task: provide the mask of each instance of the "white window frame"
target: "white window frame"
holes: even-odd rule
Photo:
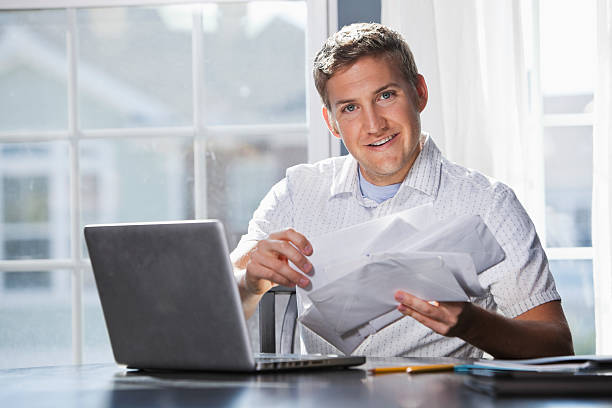
[[[532,83],[531,98],[539,113],[542,132],[539,134],[542,139],[544,134],[543,130],[552,127],[564,127],[589,126],[593,127],[594,123],[594,113],[552,114],[544,114],[542,109],[543,99],[543,94],[541,89],[540,40],[540,0],[532,0],[533,21],[532,21],[534,50],[533,48],[534,71],[532,77]],[[546,215],[543,211],[542,218],[539,223],[544,229],[539,233],[547,255],[550,261],[563,261],[576,260],[589,261],[593,264],[594,251],[592,245],[587,247],[549,247],[546,231]],[[596,317],[594,313],[593,317],[595,325]],[[599,337],[596,326],[596,338]],[[595,346],[597,349],[597,338],[595,340]],[[593,279],[594,285],[597,284]]]
[[[206,197],[206,167],[204,151],[207,139],[213,136],[229,134],[245,137],[266,134],[283,138],[290,134],[307,134],[308,162],[314,162],[340,153],[340,142],[331,137],[321,117],[321,102],[315,88],[311,73],[311,64],[317,51],[330,33],[336,30],[337,12],[337,0],[307,0],[306,52],[307,112],[306,123],[273,125],[245,125],[209,126],[204,123],[199,107],[202,103],[201,91],[203,66],[202,27],[201,8],[194,7],[192,34],[192,76],[193,122],[191,126],[131,128],[114,128],[90,130],[81,129],[78,120],[78,38],[76,13],[78,9],[97,7],[149,6],[175,4],[236,2],[235,0],[9,0],[0,5],[0,10],[67,9],[68,24],[66,35],[66,47],[68,62],[67,82],[68,94],[68,130],[62,131],[0,132],[0,143],[17,142],[68,141],[70,166],[70,259],[0,260],[0,272],[10,271],[15,272],[66,270],[71,271],[72,348],[73,364],[83,363],[83,273],[91,268],[90,262],[82,257],[80,218],[81,211],[79,146],[81,142],[90,139],[177,137],[190,137],[193,143],[194,159],[194,182],[195,218],[207,218]],[[256,2],[262,0],[237,0],[245,2]]]
[[[541,112],[541,119],[542,129],[553,127],[594,126],[594,115],[590,113],[554,114],[544,114],[541,108],[543,95],[541,91],[541,85],[540,80],[541,76],[540,53],[540,9],[539,0],[534,0],[532,4],[533,8],[533,35],[534,49],[533,53],[534,65],[534,72],[532,84],[532,99],[538,107],[537,109]],[[545,220],[541,220],[540,225],[545,229],[539,234],[543,239],[543,243],[549,260],[593,260],[593,250],[592,246],[586,247],[548,247]]]

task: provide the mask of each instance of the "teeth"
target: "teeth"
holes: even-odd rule
[[[393,135],[391,136],[390,136],[377,142],[372,143],[369,145],[375,146],[379,146],[387,142],[393,138],[395,136]]]

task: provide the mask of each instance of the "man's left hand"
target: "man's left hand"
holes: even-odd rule
[[[439,334],[450,337],[462,337],[472,324],[471,319],[473,315],[472,311],[474,306],[468,302],[428,302],[399,289],[395,294],[395,298],[400,304],[397,309],[405,315],[410,316]]]

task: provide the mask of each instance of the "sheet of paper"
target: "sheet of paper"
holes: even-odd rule
[[[575,372],[592,368],[592,366],[589,362],[556,364],[546,364],[544,365],[516,363],[508,360],[481,360],[470,364],[464,365],[460,365],[456,371],[469,371],[475,369],[488,369],[499,370],[516,371],[539,372]]]

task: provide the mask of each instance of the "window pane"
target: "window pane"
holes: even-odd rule
[[[204,105],[200,108],[206,124],[245,124],[306,122],[305,30],[306,20],[306,2],[284,1],[278,2],[230,3],[204,8],[203,26],[204,30],[203,50],[204,60]]]
[[[156,8],[138,7],[83,9],[78,11],[79,57],[79,110],[81,125],[85,128],[92,128],[188,125],[192,123],[191,38],[191,6],[165,6]],[[187,21],[187,26],[177,26],[176,21],[182,22]]]
[[[70,273],[65,271],[33,271],[31,272],[0,272],[0,368],[72,364],[71,342],[71,328]]]
[[[271,187],[283,178],[287,167],[307,161],[307,135],[278,135],[266,136],[262,135],[248,138],[239,136],[234,137],[226,136],[209,140],[207,144],[206,167],[207,201],[208,217],[222,220],[228,236],[230,248],[234,248],[241,236],[247,231],[248,223],[261,200]]]
[[[0,259],[30,259],[65,258],[69,256],[69,175],[68,144],[64,142],[50,142],[48,143],[22,143],[0,144],[0,215],[3,224],[0,230]]]
[[[584,93],[586,94],[562,95],[555,95],[545,96],[543,99],[543,114],[557,114],[580,113],[593,113],[593,93]]]
[[[83,225],[92,223],[135,222],[189,219],[194,217],[193,208],[193,163],[192,140],[188,138],[155,138],[144,139],[85,140],[80,145],[82,192],[82,211],[81,218]]]
[[[575,354],[595,354],[595,328],[594,317],[592,260],[559,260],[550,262],[550,267],[556,282],[557,288],[562,298],[562,305],[572,332]]]
[[[0,131],[29,130],[54,130],[67,128],[67,68],[66,45],[66,12],[62,10],[51,10],[47,11],[0,11],[0,96]]]
[[[99,298],[92,271],[88,268],[83,274],[83,315],[84,327],[83,332],[84,336],[83,359],[84,363],[92,363],[113,362],[114,358]]]
[[[558,247],[591,246],[591,208],[592,186],[592,127],[586,126],[574,127],[551,127],[544,130],[546,204],[547,247]]]
[[[593,93],[594,85],[596,61],[596,27],[595,0],[540,0],[541,52],[541,74],[542,90],[545,95],[574,94]]]

